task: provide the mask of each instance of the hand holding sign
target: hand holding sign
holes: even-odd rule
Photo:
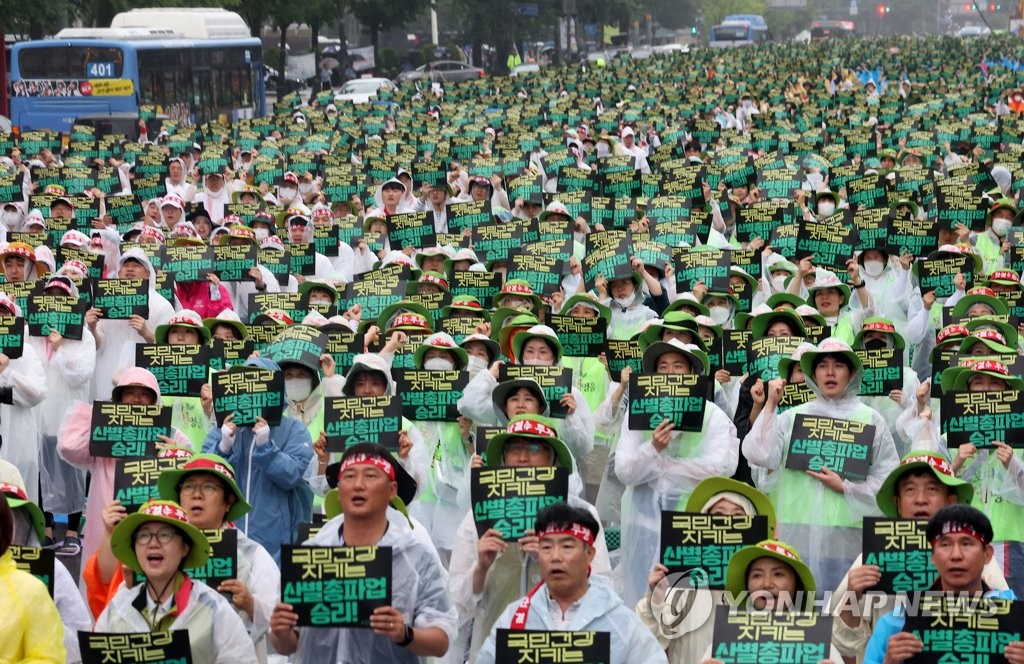
[[[665,420],[655,428],[652,434],[652,438],[651,442],[654,447],[659,453],[665,450],[669,443],[675,425],[670,420]]]
[[[819,473],[812,470],[805,471],[808,475],[820,481],[825,486],[838,493],[844,493],[843,479],[838,474],[824,466]]]

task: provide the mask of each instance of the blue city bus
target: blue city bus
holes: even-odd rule
[[[169,30],[120,29],[104,28],[93,30],[104,37],[71,37],[16,43],[13,48],[10,72],[11,122],[22,131],[45,129],[67,132],[77,117],[138,114],[141,107],[155,107],[155,111],[184,126],[212,120],[235,120],[266,115],[262,46],[258,38],[186,39]],[[120,38],[105,37],[119,34]]]
[[[763,16],[757,15],[729,15],[721,23],[713,26],[710,31],[709,38],[709,47],[714,48],[724,48],[748,46],[766,43],[772,39],[766,22]]]

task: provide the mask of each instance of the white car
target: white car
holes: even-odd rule
[[[364,104],[376,98],[380,90],[397,90],[396,86],[388,78],[360,78],[350,80],[344,84],[334,98],[335,102],[349,102],[357,104]]]
[[[676,43],[665,44],[657,45],[652,48],[653,53],[658,54],[672,53],[676,52],[683,53],[689,53],[689,45]]]
[[[535,63],[526,63],[514,66],[509,75],[514,77],[530,73],[538,72],[541,68],[539,64]]]
[[[962,38],[970,38],[987,36],[991,34],[990,27],[973,25],[971,26],[966,26],[960,29],[957,34],[957,37]]]

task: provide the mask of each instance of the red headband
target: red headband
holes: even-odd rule
[[[940,538],[947,535],[966,535],[975,539],[984,545],[988,545],[990,543],[969,524],[950,521],[943,523],[940,533],[930,541],[933,548]]]
[[[370,465],[376,467],[381,470],[388,476],[390,480],[395,481],[396,477],[394,466],[391,462],[378,455],[369,455],[365,453],[361,453],[350,456],[342,463],[339,472],[339,477],[348,467],[359,465]]]
[[[570,536],[578,539],[588,545],[593,546],[596,539],[594,532],[589,528],[581,524],[573,522],[570,528],[566,529],[554,524],[549,525],[547,529],[539,533],[538,536],[541,540],[546,537],[559,536]]]

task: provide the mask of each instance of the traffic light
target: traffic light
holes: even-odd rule
[[[996,11],[996,6],[994,3],[990,3],[992,4],[989,4],[989,11],[992,12]]]
[[[696,35],[697,33],[697,26],[695,25],[694,24],[691,28],[691,35]]]
[[[891,6],[887,5],[879,5],[877,9],[878,14],[881,16],[888,14],[891,10]]]

